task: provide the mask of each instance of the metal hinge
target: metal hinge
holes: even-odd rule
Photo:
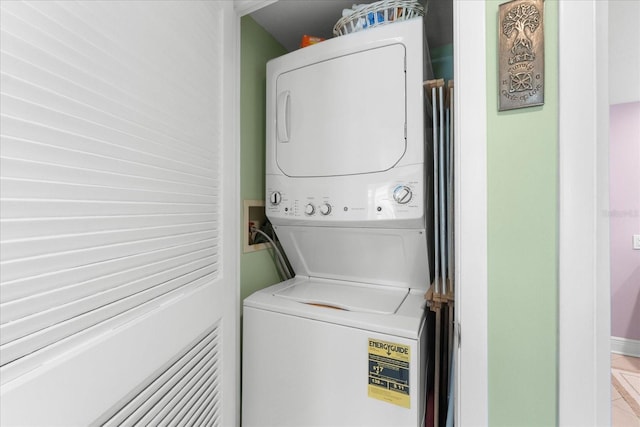
[[[456,326],[457,340],[458,348],[460,348],[461,344],[461,332],[460,323],[456,322],[455,324]]]

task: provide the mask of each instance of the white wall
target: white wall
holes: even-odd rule
[[[610,104],[616,104],[640,101],[640,29],[638,25],[640,21],[640,1],[626,0],[609,0],[609,90]]]

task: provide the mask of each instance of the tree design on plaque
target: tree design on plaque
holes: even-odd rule
[[[533,4],[521,3],[510,10],[505,16],[502,23],[502,33],[510,39],[514,32],[516,33],[515,39],[510,51],[514,55],[508,59],[510,65],[520,62],[527,61],[533,61],[535,58],[535,53],[533,48],[533,44],[527,33],[534,33],[539,26],[541,17],[539,11]]]
[[[533,44],[529,34],[533,34],[540,25],[541,17],[539,11],[533,4],[525,3],[521,3],[508,11],[504,17],[502,23],[502,31],[505,36],[510,39],[515,34],[515,38],[510,50],[511,54],[508,61],[510,65],[521,63],[530,63],[535,60],[536,54]],[[520,69],[518,73],[510,72],[510,78],[509,93],[520,92],[533,89],[532,83],[534,79],[532,73]]]

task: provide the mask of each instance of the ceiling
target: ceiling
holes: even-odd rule
[[[333,27],[342,15],[342,9],[351,8],[354,3],[363,4],[373,3],[373,0],[280,0],[252,13],[251,17],[285,47],[289,51],[298,49],[303,34],[327,38],[331,38]],[[428,43],[431,48],[453,43],[452,21],[453,23],[452,0],[430,0],[428,4],[428,10],[426,18]]]

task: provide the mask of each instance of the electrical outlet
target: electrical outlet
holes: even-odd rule
[[[638,250],[640,250],[640,234],[637,234],[633,236],[633,249]]]

